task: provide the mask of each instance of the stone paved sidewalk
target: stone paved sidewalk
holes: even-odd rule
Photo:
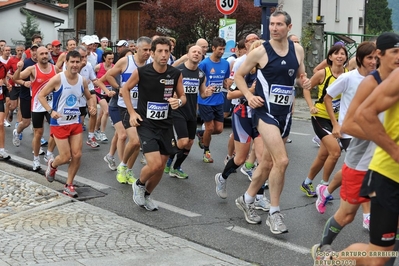
[[[86,266],[119,265],[123,266],[139,265],[251,265],[251,264],[213,250],[149,227],[86,203],[77,201],[25,178],[1,171],[0,176],[0,198],[8,199],[3,202],[19,202],[13,195],[9,201],[10,183],[13,188],[13,194],[19,194],[29,186],[34,197],[19,197],[22,206],[29,206],[25,208],[17,208],[9,205],[7,214],[0,217],[0,266],[36,265],[49,266],[86,265]],[[44,201],[40,195],[48,192],[48,199]],[[5,168],[5,163],[0,163],[1,169]],[[15,186],[18,180],[21,185]],[[26,174],[34,173],[26,171]]]

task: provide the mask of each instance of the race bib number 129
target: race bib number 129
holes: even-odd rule
[[[270,90],[270,95],[269,102],[274,104],[281,105],[286,105],[288,106],[292,104],[294,97],[294,90],[293,86],[289,86],[272,84]]]

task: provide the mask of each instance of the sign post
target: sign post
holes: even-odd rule
[[[238,4],[238,0],[216,0],[216,4],[217,8],[220,12],[226,16],[231,14],[234,13],[237,8]]]

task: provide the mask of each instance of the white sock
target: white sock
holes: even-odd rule
[[[34,156],[34,160],[40,160],[40,157],[38,156]]]
[[[274,214],[276,212],[280,212],[280,207],[278,206],[270,206],[269,215]]]
[[[88,137],[89,138],[95,137],[94,136],[94,132],[89,132]]]
[[[48,149],[46,155],[49,156],[53,155],[53,152],[50,152]]]
[[[304,182],[305,185],[307,185],[313,182],[312,181],[312,180],[307,177]]]
[[[244,197],[244,202],[248,204],[250,204],[254,202],[255,198],[255,197],[250,196],[247,192],[245,192]]]
[[[327,197],[331,194],[328,192],[328,189],[325,189],[323,192],[323,196],[326,197]]]
[[[363,213],[363,220],[365,220],[369,215],[370,217],[370,213]]]
[[[126,166],[128,165],[122,162],[118,165],[122,166]]]

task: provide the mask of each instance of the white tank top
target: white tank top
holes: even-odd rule
[[[120,76],[120,86],[122,87],[127,81],[130,77],[134,70],[138,68],[137,64],[135,63],[133,55],[129,55],[127,58],[128,60],[126,69]],[[138,87],[137,85],[131,89],[130,92],[131,101],[134,109],[137,109],[138,95]],[[117,105],[121,107],[126,108],[126,105],[124,101],[122,96],[119,94]]]

